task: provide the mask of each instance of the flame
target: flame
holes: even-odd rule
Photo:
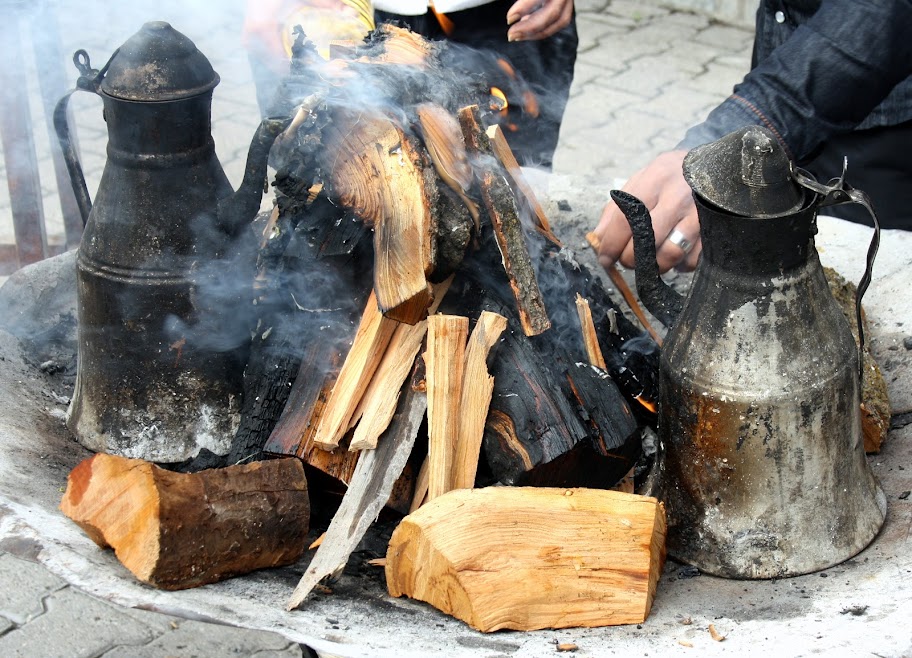
[[[523,95],[524,111],[532,117],[539,117],[539,106],[536,95],[530,90],[526,90]]]
[[[445,14],[437,11],[432,5],[430,9],[433,13],[446,36],[451,37],[455,29],[455,23]]]
[[[502,58],[498,58],[497,63],[499,67],[502,71],[512,79],[516,80],[515,70],[507,60]]]
[[[506,96],[498,87],[491,87],[491,94],[490,109],[496,111],[504,112],[509,106]]]
[[[655,403],[644,398],[638,395],[634,398],[644,407],[649,411],[655,414],[657,409]]]

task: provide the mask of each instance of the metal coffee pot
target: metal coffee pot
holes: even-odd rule
[[[54,121],[86,228],[77,256],[78,314],[78,376],[66,422],[81,443],[92,450],[164,462],[183,461],[206,447],[219,454],[226,452],[239,420],[241,369],[237,350],[215,348],[190,335],[204,312],[199,299],[200,272],[228,249],[232,240],[255,216],[262,197],[269,147],[285,123],[266,119],[253,137],[242,187],[234,194],[215,153],[210,120],[212,93],[220,78],[192,41],[165,22],[150,22],[122,45],[100,71],[92,70],[86,51],[78,50],[73,59],[81,74],[76,87],[102,97],[108,132],[107,159],[93,205],[68,130],[66,116],[69,93],[58,103]]]
[[[864,455],[860,408],[860,354],[845,316],[831,294],[814,245],[818,209],[829,204],[859,202],[873,212],[865,194],[846,185],[844,176],[824,186],[794,167],[770,131],[752,125],[692,151],[685,157],[684,172],[697,205],[703,251],[685,300],[659,278],[651,219],[645,205],[627,193],[614,191],[610,194],[629,220],[634,238],[637,288],[645,306],[669,328],[661,353],[658,413],[660,452],[648,486],[666,505],[669,523],[668,553],[708,573],[732,578],[770,578],[814,572],[848,559],[863,549],[877,534],[887,513],[885,500]],[[857,314],[880,236],[877,229],[868,256],[868,270],[857,291]]]

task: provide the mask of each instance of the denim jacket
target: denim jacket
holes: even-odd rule
[[[712,141],[748,123],[765,125],[775,132],[791,157],[800,161],[831,136],[857,129],[894,125],[912,120],[912,0],[762,0],[758,9],[752,69],[734,89],[732,95],[711,112],[705,121],[689,130],[677,148],[688,148]]]

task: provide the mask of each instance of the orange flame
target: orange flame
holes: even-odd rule
[[[635,396],[635,399],[644,407],[651,412],[655,413],[657,409],[656,405],[654,402],[647,400],[640,396]]]
[[[439,12],[432,6],[430,8],[446,36],[451,37],[455,28],[455,24],[446,14]]]
[[[498,58],[497,63],[500,69],[507,75],[512,79],[516,79],[515,71],[508,61],[502,58]]]
[[[504,112],[509,106],[506,96],[498,87],[491,87],[491,94],[490,109],[496,111]]]

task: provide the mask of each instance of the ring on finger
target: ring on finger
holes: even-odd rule
[[[667,236],[667,241],[673,244],[682,250],[686,255],[693,249],[694,243],[685,236],[682,232],[676,228]]]

